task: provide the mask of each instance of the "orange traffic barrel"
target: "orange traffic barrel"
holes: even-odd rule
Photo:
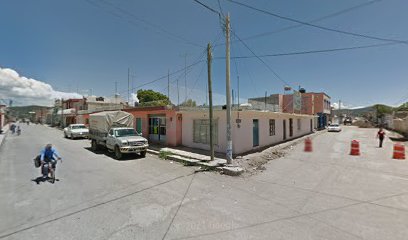
[[[312,152],[313,148],[312,150],[312,142],[310,138],[309,137],[305,139],[305,144],[304,151],[307,152]]]
[[[360,155],[360,151],[359,142],[357,140],[353,140],[351,143],[351,148],[350,155]]]
[[[397,143],[395,145],[394,143],[393,158],[393,159],[397,159],[401,160],[405,159],[405,146],[401,144]]]

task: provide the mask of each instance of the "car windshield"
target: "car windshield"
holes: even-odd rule
[[[338,127],[340,125],[336,124],[332,124],[329,126],[334,127]]]
[[[75,125],[70,127],[73,129],[86,129],[86,126],[84,125]]]
[[[133,129],[117,129],[119,130],[115,130],[115,136],[118,137],[132,136],[136,136],[138,135],[136,131]]]

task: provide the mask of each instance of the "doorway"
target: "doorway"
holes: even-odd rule
[[[287,136],[286,138],[286,120],[283,120],[283,140],[286,140]]]
[[[293,135],[293,120],[291,117],[289,120],[289,137],[292,137]]]
[[[313,132],[313,119],[310,119],[310,132]]]
[[[136,118],[136,129],[137,133],[141,134],[142,132],[142,122],[141,118]]]
[[[259,146],[259,120],[257,119],[253,119],[253,147]]]
[[[149,140],[153,141],[154,142],[166,142],[166,119],[165,115],[150,115],[149,118]]]

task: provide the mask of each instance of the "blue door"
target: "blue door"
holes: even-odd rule
[[[259,146],[259,123],[258,119],[253,119],[253,147]]]

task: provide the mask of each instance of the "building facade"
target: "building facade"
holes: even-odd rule
[[[298,137],[308,134],[314,131],[316,122],[315,120],[316,116],[311,115],[295,114],[279,113],[263,111],[251,111],[233,111],[232,116],[233,122],[232,126],[233,154],[239,154],[269,146]],[[188,147],[209,150],[209,139],[210,135],[208,115],[208,111],[180,111],[183,119],[182,124],[182,145]],[[214,111],[214,143],[216,152],[226,152],[226,114],[225,110]]]

